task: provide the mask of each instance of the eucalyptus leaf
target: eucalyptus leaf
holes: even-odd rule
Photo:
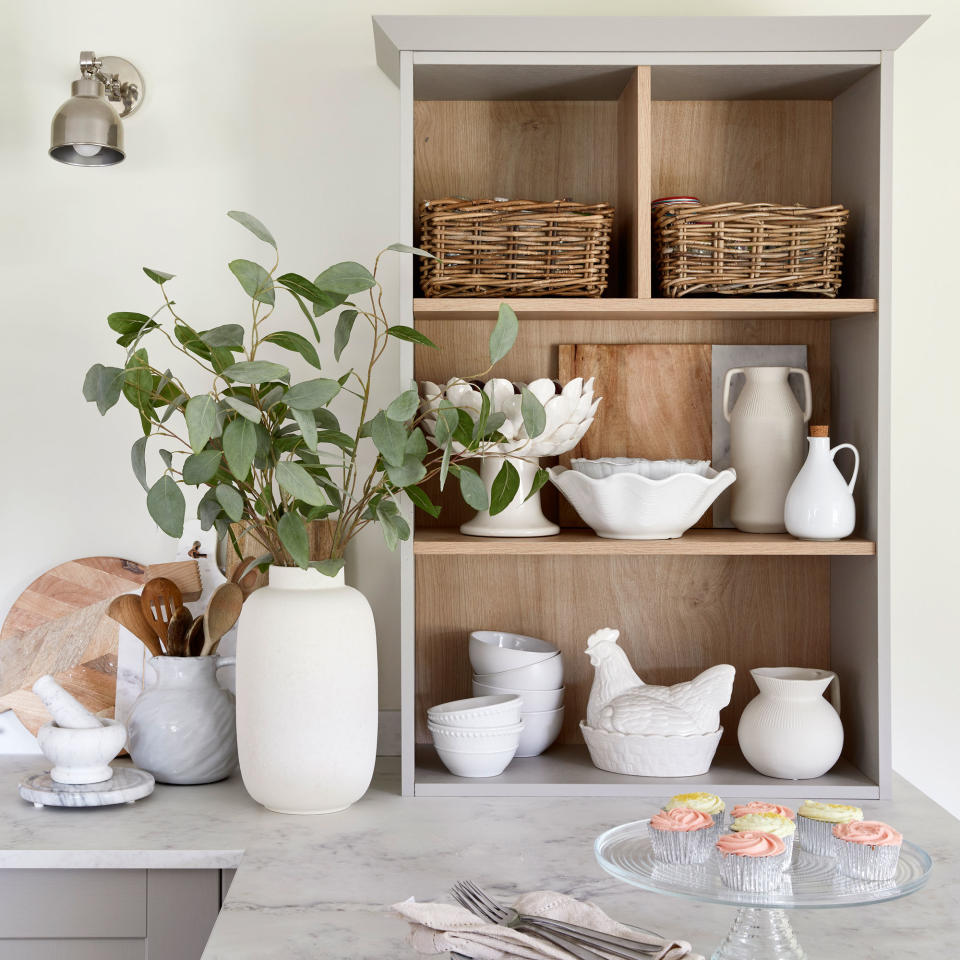
[[[174,327],[174,334],[176,338],[187,350],[204,359],[211,360],[211,349],[202,341],[197,333],[188,325],[182,322],[177,322]]]
[[[245,330],[243,326],[238,324],[225,324],[199,334],[200,339],[210,347],[234,347],[242,350]]]
[[[252,299],[272,306],[275,302],[275,293],[270,275],[260,264],[244,259],[239,259],[229,262],[228,267],[240,283],[244,290]]]
[[[325,304],[329,298],[327,294],[306,278],[294,273],[288,273],[277,278],[277,282],[304,299],[313,303]]]
[[[408,486],[403,489],[408,497],[415,506],[436,519],[440,514],[441,508],[433,504],[426,492],[417,486]]]
[[[349,261],[335,264],[317,276],[315,284],[320,290],[348,296],[371,288],[376,285],[376,281],[372,274],[361,264]]]
[[[139,410],[145,416],[149,416],[152,412],[152,397],[153,379],[146,350],[141,348],[131,354],[124,369],[122,392],[130,404]]]
[[[324,575],[330,577],[335,577],[343,569],[345,562],[343,558],[332,558],[322,561],[310,561],[309,567],[316,569]]]
[[[371,436],[376,447],[388,463],[399,467],[404,463],[407,432],[402,424],[388,418],[382,410],[376,416],[371,423]]]
[[[481,478],[475,471],[468,467],[460,464],[458,476],[461,494],[465,502],[474,509],[480,511],[488,509],[489,505],[489,500],[486,488]]]
[[[542,404],[526,386],[521,386],[521,412],[525,430],[529,438],[536,438],[542,434],[546,425],[546,413]]]
[[[336,325],[334,339],[334,355],[336,360],[339,361],[342,353],[349,341],[355,321],[358,315],[358,311],[354,309],[349,309],[341,312]]]
[[[284,397],[284,401],[288,406],[301,409],[312,410],[326,405],[338,394],[341,388],[337,381],[326,378],[316,378],[291,386]]]
[[[184,523],[185,501],[183,494],[178,485],[168,474],[164,474],[150,489],[147,496],[147,505],[150,515],[164,533],[175,538],[182,536]]]
[[[437,419],[435,427],[435,440],[439,446],[445,446],[452,437],[460,424],[458,410],[447,400],[443,398],[437,409]]]
[[[136,478],[145,491],[149,492],[150,487],[146,479],[146,467],[145,458],[146,446],[150,436],[142,436],[135,441],[131,449],[131,465]]]
[[[172,466],[173,455],[171,451],[166,449],[159,449],[159,454],[167,470],[169,470]]]
[[[216,426],[217,409],[214,399],[205,393],[194,397],[188,401],[184,411],[184,415],[188,430],[190,445],[195,454],[203,450],[213,433]]]
[[[352,453],[355,447],[354,438],[341,431],[333,430],[319,430],[317,436],[318,444],[330,444],[339,448],[348,453]]]
[[[489,511],[491,516],[499,514],[511,504],[516,496],[520,485],[520,477],[518,472],[511,462],[505,459],[491,486]]]
[[[303,466],[295,462],[289,461],[282,461],[276,465],[276,478],[281,488],[296,499],[315,506],[322,506],[329,503],[323,492]]]
[[[525,502],[535,495],[550,479],[549,473],[546,469],[538,468],[533,479],[530,490],[525,497],[523,502]]]
[[[143,267],[142,269],[146,276],[156,283],[161,284],[174,278],[174,275],[166,272],[152,269],[153,268]]]
[[[306,362],[317,369],[321,369],[321,364],[315,347],[303,336],[291,331],[278,331],[263,338],[265,342],[270,342],[280,347],[300,354]]]
[[[220,515],[222,508],[217,498],[215,489],[210,487],[198,503],[197,514],[202,530],[207,531],[213,526],[214,522]]]
[[[293,291],[288,288],[284,288],[291,294],[306,318],[310,326],[316,340],[319,344],[321,338],[318,328],[314,320],[303,299]],[[316,304],[313,308],[316,309]]]
[[[150,317],[141,313],[123,312],[115,312],[108,315],[107,319],[109,327],[115,331],[122,334],[126,333],[139,331],[146,323],[150,322]]]
[[[387,332],[389,336],[403,341],[417,343],[435,349],[439,349],[428,337],[411,327],[402,325],[395,325],[388,328]]]
[[[515,342],[519,329],[519,322],[515,312],[507,303],[501,303],[498,312],[498,319],[490,337],[489,348],[491,365],[495,364],[509,353]]]
[[[106,367],[98,363],[92,366],[86,374],[83,386],[83,396],[89,402],[95,402],[101,415],[105,415],[107,411],[117,403],[119,399],[124,379],[124,371],[116,367]]]
[[[425,467],[418,457],[406,455],[401,466],[387,465],[387,474],[390,481],[394,486],[404,488],[418,483],[423,480],[427,472]]]
[[[242,482],[247,479],[257,448],[257,429],[249,420],[239,417],[230,422],[223,431],[222,444],[224,453],[231,472],[238,481]]]
[[[439,485],[441,492],[444,489],[448,474],[451,462],[451,444],[448,442],[443,448],[443,452],[439,474]]]
[[[324,299],[315,301],[312,306],[312,310],[314,317],[319,317],[347,301],[347,295],[330,291],[324,291]],[[319,275],[314,281],[315,287],[320,278]]]
[[[231,396],[224,396],[223,399],[226,404],[250,422],[255,423],[260,423],[262,419],[261,411],[255,406],[247,402]]]
[[[422,461],[426,456],[428,452],[428,447],[426,439],[422,431],[418,426],[411,430],[405,445],[405,456],[415,456]]]
[[[414,255],[432,259],[438,259],[435,255],[423,249],[397,242],[389,245],[386,250]]]
[[[420,400],[418,391],[412,388],[398,395],[387,407],[386,415],[389,419],[401,422],[405,422],[415,415],[419,407]]]
[[[248,213],[240,211],[232,210],[227,212],[227,216],[233,219],[245,227],[259,239],[267,243],[276,249],[277,245],[275,240],[270,232],[266,227],[259,219]]]
[[[376,514],[387,546],[391,551],[395,550],[399,541],[408,539],[410,535],[409,526],[399,513],[395,504],[389,500],[383,500],[377,505]]]
[[[243,518],[243,499],[241,495],[232,485],[224,483],[219,483],[215,489],[216,498],[231,521],[238,522]]]
[[[165,423],[173,413],[185,404],[189,399],[185,393],[180,393],[170,401],[160,419],[160,423]]]
[[[298,566],[305,569],[309,567],[309,541],[307,531],[302,519],[294,513],[286,513],[280,518],[277,529],[280,541]]]
[[[209,482],[215,475],[220,467],[221,457],[221,452],[214,449],[209,449],[187,456],[182,467],[182,482],[192,485],[198,485]]]
[[[305,444],[310,451],[316,451],[318,443],[318,437],[315,417],[312,411],[295,408],[290,408],[290,414],[296,422],[300,430],[301,435]]]
[[[279,380],[289,375],[289,368],[273,362],[256,360],[254,361],[241,361],[226,367],[223,371],[223,375],[229,379],[248,384],[257,384],[274,380]]]

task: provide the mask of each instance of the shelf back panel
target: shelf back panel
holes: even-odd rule
[[[727,557],[418,557],[416,564],[416,718],[418,742],[430,742],[425,720],[428,706],[472,695],[467,635],[475,629],[501,630],[541,637],[559,646],[564,658],[566,709],[560,743],[583,742],[577,725],[584,716],[594,672],[584,652],[588,636],[605,625],[621,629],[620,644],[644,683],[669,684],[685,681],[712,665],[728,662],[737,668],[733,700],[721,715],[725,742],[736,743],[736,726],[744,705],[758,693],[748,670],[760,666],[828,667],[830,663],[830,558]]]

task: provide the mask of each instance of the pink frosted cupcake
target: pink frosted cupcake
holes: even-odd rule
[[[716,842],[721,880],[725,885],[737,890],[751,892],[768,892],[782,885],[784,865],[787,855],[784,841],[775,835],[756,831],[747,831],[722,835]]]
[[[871,881],[892,880],[895,875],[903,840],[902,835],[890,826],[882,822],[866,820],[837,824],[833,829],[836,845],[839,872],[849,877]]]
[[[652,849],[655,857],[662,862],[674,864],[685,864],[702,863],[709,857],[714,836],[714,821],[711,815],[698,810],[686,808],[676,808],[659,812],[650,819],[649,828]]]
[[[792,821],[796,821],[796,813],[790,808],[786,806],[762,801],[751,801],[745,804],[736,805],[730,813],[731,819],[735,819],[754,814],[772,813],[786,818]]]

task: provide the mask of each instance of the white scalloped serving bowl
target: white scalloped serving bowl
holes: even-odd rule
[[[574,458],[570,461],[573,469],[594,479],[601,479],[617,473],[629,473],[641,475],[653,480],[661,480],[678,473],[692,473],[702,476],[707,475],[712,461],[685,459],[651,460],[643,458],[613,457],[604,457],[595,459]]]
[[[601,537],[615,539],[677,539],[699,520],[720,494],[736,480],[736,472],[731,468],[719,472],[709,467],[703,475],[691,472],[683,466],[686,461],[660,461],[666,464],[674,463],[675,472],[656,480],[634,473],[616,473],[597,479],[576,470],[554,467],[549,469],[551,482],[559,489],[584,521]]]

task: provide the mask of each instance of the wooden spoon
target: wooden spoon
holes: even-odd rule
[[[203,646],[205,641],[204,630],[204,617],[202,614],[195,618],[188,631],[185,640],[189,656],[194,657],[201,655]]]
[[[244,599],[242,589],[235,583],[229,582],[223,584],[215,590],[209,602],[204,618],[204,631],[205,639],[201,655],[209,655],[214,652],[221,638],[236,622],[240,614]]]
[[[167,636],[167,655],[181,657],[190,656],[189,648],[186,637],[194,619],[192,613],[185,607],[181,606],[175,612],[168,623]]]
[[[241,589],[243,593],[243,599],[247,598],[252,591],[256,588],[259,572],[257,568],[254,564],[255,558],[251,556],[246,556],[240,562],[234,571],[232,577],[232,582],[237,584]]]
[[[162,656],[164,652],[157,633],[144,615],[141,604],[141,598],[134,594],[126,594],[117,597],[111,602],[107,610],[108,616],[123,626],[136,636],[153,655]]]
[[[142,611],[147,621],[166,645],[169,624],[176,611],[183,606],[181,592],[175,583],[165,578],[155,578],[144,585],[140,598]]]

